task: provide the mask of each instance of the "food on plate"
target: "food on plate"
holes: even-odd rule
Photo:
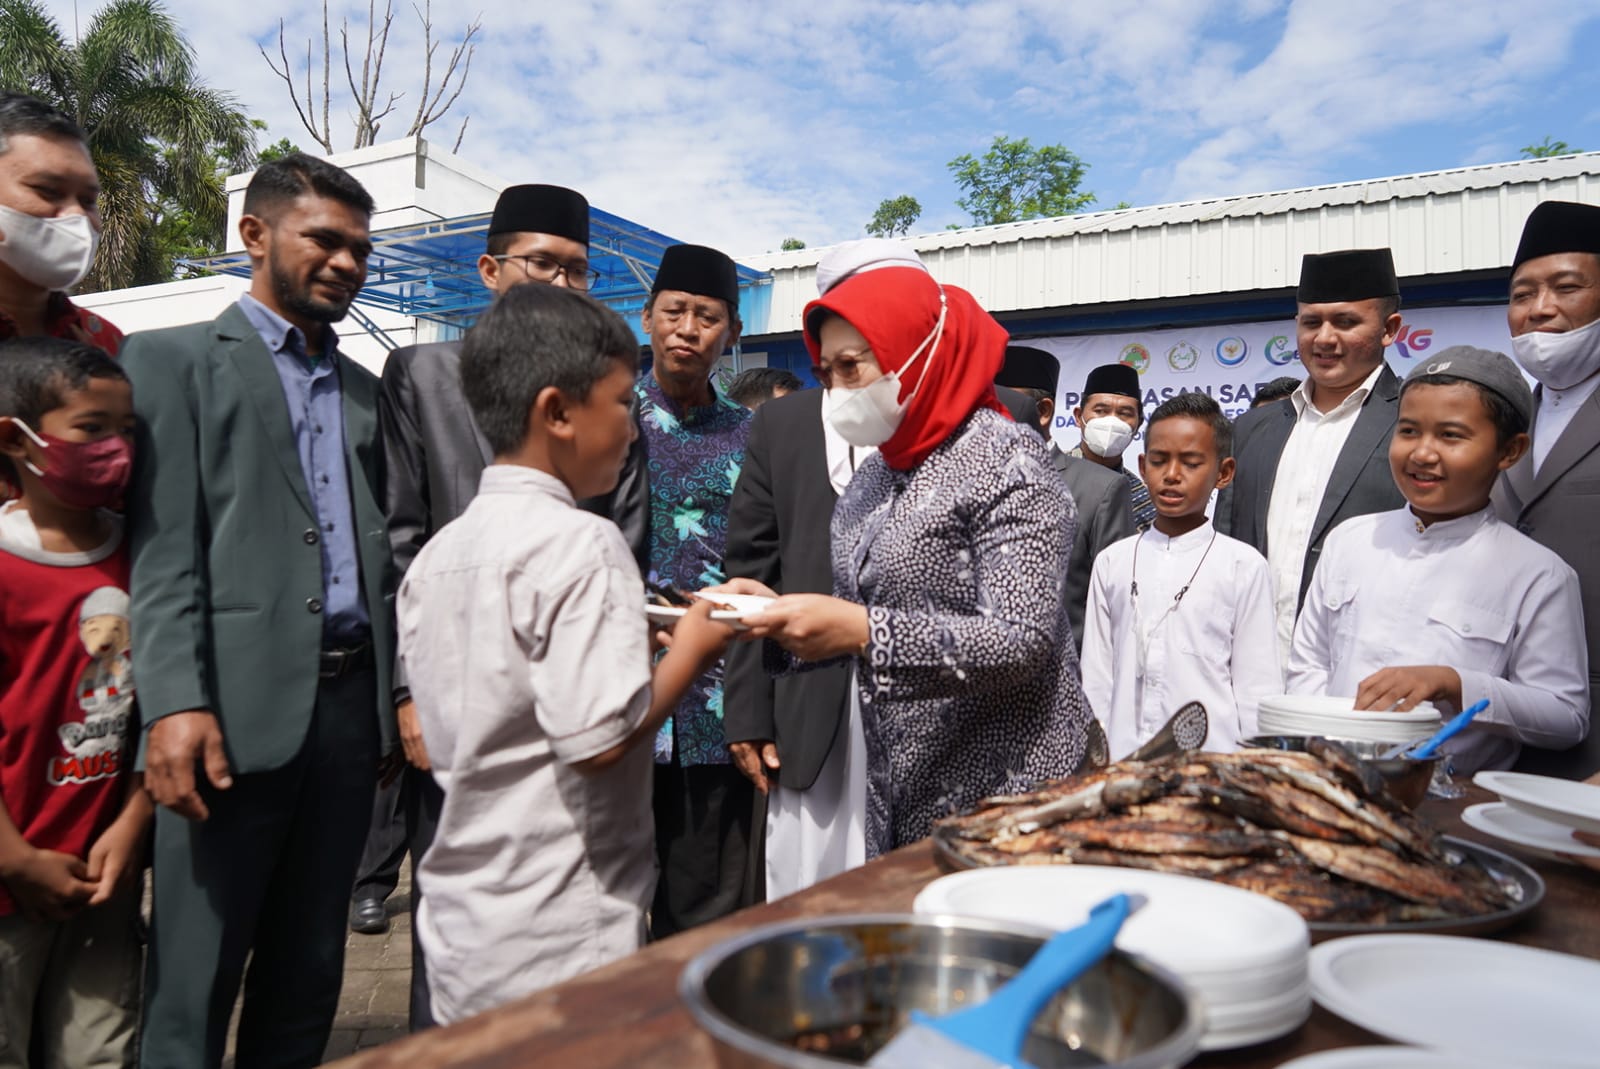
[[[1269,750],[1182,754],[1147,762],[1124,761],[1018,795],[985,799],[968,813],[940,820],[934,834],[955,856],[975,865],[1072,863],[1134,867],[1203,877],[1268,895],[1293,907],[1309,921],[1376,924],[1475,917],[1513,907],[1514,900],[1486,870],[1448,850],[1434,831],[1409,813],[1385,791],[1381,777],[1337,744],[1315,739],[1304,753]]]
[[[678,608],[687,608],[693,604],[694,596],[675,587],[646,580],[644,584],[647,592],[647,599],[649,603],[657,605]]]

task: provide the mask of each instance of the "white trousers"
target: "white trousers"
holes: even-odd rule
[[[848,721],[843,734],[825,760],[814,784],[807,790],[784,789],[774,783],[770,789],[767,809],[765,863],[767,897],[769,901],[794,893],[865,862],[866,756],[856,684],[853,675],[848,688],[849,700]]]

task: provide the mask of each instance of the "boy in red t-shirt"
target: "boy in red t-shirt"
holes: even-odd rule
[[[128,557],[117,513],[131,465],[132,392],[122,368],[99,350],[79,342],[31,337],[0,342],[0,463],[22,494],[0,506],[0,1065],[124,1065],[135,1056],[140,964],[137,885],[152,808],[131,765],[129,743],[136,719],[129,652]]]

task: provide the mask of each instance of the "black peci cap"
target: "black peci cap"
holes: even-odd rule
[[[1304,255],[1296,298],[1299,303],[1330,303],[1399,296],[1399,289],[1391,250],[1386,248],[1339,251]]]
[[[530,184],[509,187],[500,194],[495,206],[487,236],[491,237],[503,233],[538,233],[563,237],[588,246],[590,231],[589,204],[582,195],[570,189],[554,185]]]

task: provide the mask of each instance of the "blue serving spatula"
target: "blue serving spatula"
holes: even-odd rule
[[[1126,918],[1146,903],[1143,894],[1117,894],[1094,906],[1086,923],[1055,935],[1038,950],[1023,970],[982,1003],[937,1018],[913,1011],[911,1023],[866,1064],[881,1069],[1030,1069],[1020,1056],[1032,1022],[1049,999],[1099,961],[1111,950],[1116,936]]]
[[[1486,709],[1490,703],[1489,699],[1482,699],[1447,721],[1431,736],[1419,743],[1408,747],[1403,745],[1384,755],[1386,757],[1403,756],[1414,759],[1423,760],[1433,757],[1439,747],[1466,727],[1475,717]]]

